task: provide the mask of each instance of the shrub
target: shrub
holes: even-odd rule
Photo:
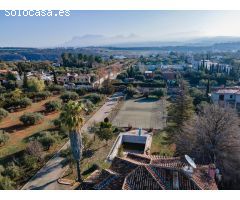
[[[35,101],[39,101],[44,100],[51,96],[51,93],[48,91],[43,91],[39,92],[33,93],[32,97]]]
[[[32,102],[29,98],[25,97],[26,98],[22,98],[17,101],[17,102],[20,107],[21,108],[25,108],[31,105],[32,103]]]
[[[6,133],[0,132],[0,145],[4,145],[9,139],[9,137],[8,133]]]
[[[20,176],[20,173],[21,171],[19,167],[13,163],[10,163],[5,169],[3,173],[3,175],[7,176],[13,179]]]
[[[96,104],[100,102],[103,98],[103,96],[95,93],[91,94],[87,96],[86,95],[86,99],[88,99],[94,104]]]
[[[11,98],[12,99],[7,99],[5,102],[4,108],[8,110],[12,110],[12,109],[14,110],[20,108],[26,108],[32,104],[32,103],[31,99],[30,99],[26,97],[24,98],[17,99]]]
[[[141,81],[145,81],[145,76],[143,75],[137,75],[136,74],[135,79]]]
[[[95,106],[93,105],[95,104],[91,103],[93,102],[87,99],[83,99],[79,102],[82,102],[84,105],[85,110],[86,108],[87,114],[91,114],[89,113],[93,112]]]
[[[14,189],[13,184],[14,186],[14,182],[8,177],[5,177],[0,175],[0,190],[9,190]]]
[[[2,120],[8,116],[8,111],[4,110],[6,109],[0,108],[0,123],[1,121]]]
[[[48,149],[55,143],[56,139],[48,132],[43,132],[41,135],[41,136],[38,140],[43,146],[46,150],[50,150]]]
[[[77,92],[79,96],[85,96],[83,95],[87,94],[87,90],[83,88],[76,90],[76,94]]]
[[[25,125],[34,125],[40,123],[43,119],[43,115],[39,113],[27,113],[25,114],[20,117],[20,121]]]
[[[58,128],[62,127],[61,126],[61,120],[59,119],[56,119],[52,120],[53,125]]]
[[[47,89],[51,92],[60,94],[59,93],[65,90],[65,88],[64,87],[60,85],[55,85],[54,84],[50,85]]]
[[[70,92],[69,91],[65,92],[64,94],[62,94],[60,98],[61,98],[63,102],[68,102],[69,100],[73,100],[73,101],[77,100],[79,96],[78,95],[76,92]]]
[[[30,155],[26,154],[24,157],[24,163],[26,167],[32,169],[36,169],[38,165],[38,158],[32,155]]]
[[[137,90],[131,85],[129,85],[126,90],[126,92],[128,96],[129,97],[133,97],[136,93],[137,95]]]
[[[57,111],[61,109],[61,105],[59,101],[50,101],[46,103],[45,103],[44,107],[45,105],[45,109],[48,113],[49,112]]]

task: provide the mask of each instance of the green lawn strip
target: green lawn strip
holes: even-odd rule
[[[174,145],[169,143],[168,139],[167,138],[167,133],[164,131],[159,131],[153,135],[151,147],[151,154],[155,154],[165,156],[173,156],[174,154]]]

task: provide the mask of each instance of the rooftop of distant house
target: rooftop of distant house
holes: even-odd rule
[[[214,93],[219,94],[240,94],[240,87],[236,86],[237,87],[225,88],[219,89],[214,92]]]
[[[96,170],[84,181],[85,189],[90,189],[105,190],[109,189],[114,190],[170,190],[176,189],[183,190],[218,190],[213,174],[208,170],[213,169],[208,165],[197,165],[197,168],[190,173],[186,171],[184,167],[189,165],[184,158],[178,157],[164,157],[158,156],[128,153],[125,158],[115,157],[109,169]]]

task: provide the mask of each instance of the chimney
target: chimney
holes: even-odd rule
[[[211,177],[213,180],[215,178],[216,170],[216,168],[214,164],[210,164],[208,169],[208,173],[209,177]]]

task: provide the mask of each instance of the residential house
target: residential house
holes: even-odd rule
[[[225,107],[226,106],[230,106],[234,108],[240,109],[240,87],[235,87],[231,88],[225,88],[216,90],[211,93],[211,98],[213,102]]]
[[[114,158],[109,169],[103,169],[94,171],[84,182],[84,189],[107,190],[218,190],[217,185],[214,177],[219,177],[218,171],[214,165],[197,165],[195,169],[191,168],[191,167],[184,157],[168,157],[148,155],[129,153],[125,158],[117,157]]]
[[[153,71],[147,70],[149,71],[145,71],[144,74],[147,79],[151,79],[155,76],[154,75]]]

